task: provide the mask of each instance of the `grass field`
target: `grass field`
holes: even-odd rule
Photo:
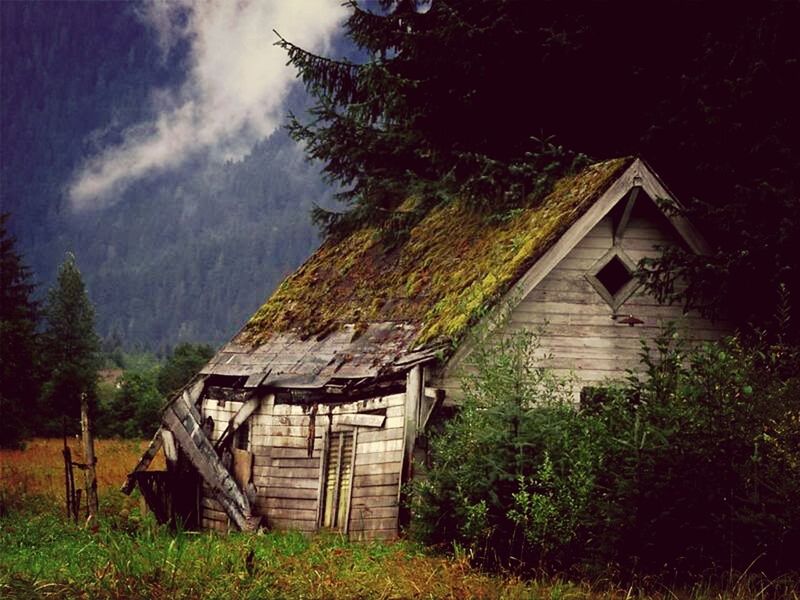
[[[512,575],[487,574],[470,566],[464,555],[444,557],[432,555],[419,546],[406,541],[391,543],[351,543],[336,535],[307,537],[294,533],[231,534],[226,536],[188,532],[175,533],[154,523],[150,516],[141,514],[136,500],[125,501],[117,489],[147,443],[136,441],[99,441],[97,451],[102,514],[99,525],[88,528],[68,522],[63,516],[63,472],[60,440],[32,440],[24,451],[0,451],[0,496],[6,511],[0,519],[0,597],[5,598],[268,598],[309,598],[332,599],[359,598],[532,598],[589,600],[641,598],[656,599],[729,599],[782,598],[800,600],[800,592],[787,581],[764,581],[756,576],[730,577],[720,585],[702,584],[691,589],[669,590],[652,583],[648,592],[618,587],[607,581],[573,582],[550,576],[537,580],[522,580]]]
[[[24,450],[0,450],[0,490],[7,494],[41,495],[50,498],[64,499],[64,486],[63,439],[53,439],[35,438],[27,442]],[[96,440],[98,490],[102,493],[119,488],[125,480],[126,476],[146,447],[148,442],[141,440],[113,440]],[[71,436],[67,441],[74,462],[84,462],[80,440]],[[152,468],[163,469],[163,457],[159,452]],[[81,488],[80,471],[75,469],[76,484]]]

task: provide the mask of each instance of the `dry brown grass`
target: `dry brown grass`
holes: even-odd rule
[[[63,440],[59,438],[34,438],[26,443],[25,450],[0,450],[0,495],[10,499],[35,496],[61,501],[64,496],[64,483]],[[148,443],[144,440],[126,440],[110,439],[96,441],[97,468],[98,488],[100,493],[119,488],[125,480],[126,475],[135,465]],[[74,462],[84,462],[80,439],[67,438]],[[159,453],[150,468],[164,469],[163,455]],[[77,487],[83,487],[82,472],[76,468],[75,473]]]

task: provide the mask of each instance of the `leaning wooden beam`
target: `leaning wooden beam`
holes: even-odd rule
[[[213,495],[218,500],[237,527],[242,530],[252,530],[255,526],[248,499],[239,488],[230,472],[225,468],[211,443],[203,431],[192,405],[188,403],[186,398],[181,397],[171,404],[163,415],[163,423],[172,433],[177,443],[189,461],[210,488]]]
[[[154,457],[162,445],[161,427],[156,432],[146,450],[140,458],[137,464],[132,471],[128,474],[125,482],[121,488],[122,493],[129,495],[135,487],[136,483],[135,475],[137,472],[146,470]]]
[[[433,414],[435,413],[444,401],[445,391],[440,389],[426,388],[423,397],[423,411],[420,412],[420,422],[419,431],[425,432]]]
[[[617,223],[615,223],[613,231],[613,241],[614,245],[619,245],[622,238],[626,230],[632,214],[635,203],[641,188],[637,186],[631,190],[627,201]]]
[[[147,469],[158,451],[162,446],[162,428],[159,427],[147,448],[135,467],[127,476],[126,480],[121,489],[124,494],[128,495],[132,492],[136,485],[136,473]],[[184,386],[172,395],[167,404],[167,408],[173,404],[178,398],[183,398],[187,400],[198,415],[195,405],[199,399],[204,387],[205,376],[198,374]]]
[[[260,396],[254,395],[245,401],[235,415],[231,418],[228,424],[214,446],[216,450],[222,448],[230,439],[239,427],[257,410],[260,405],[262,400]]]
[[[178,456],[175,440],[172,432],[165,428],[161,428],[161,435],[167,466],[170,468],[177,466]]]

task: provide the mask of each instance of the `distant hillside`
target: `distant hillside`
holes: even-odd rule
[[[11,224],[27,263],[32,267],[44,293],[67,249],[75,252],[97,312],[98,331],[103,337],[115,332],[129,348],[136,346],[156,350],[186,340],[220,343],[236,331],[276,285],[307,256],[319,240],[308,216],[312,203],[330,205],[330,193],[320,179],[317,168],[304,162],[301,151],[280,131],[261,143],[242,162],[220,165],[201,155],[178,171],[147,179],[131,187],[109,207],[74,214],[66,205],[64,188],[80,162],[95,149],[118,140],[122,130],[149,117],[149,95],[154,88],[175,85],[186,50],[179,47],[164,57],[135,15],[135,3],[45,3],[0,3],[1,28],[0,210],[12,212]]]

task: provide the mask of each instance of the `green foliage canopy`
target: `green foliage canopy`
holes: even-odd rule
[[[797,349],[763,342],[745,347],[736,339],[689,349],[668,331],[652,349],[644,348],[642,356],[645,375],[585,394],[580,410],[572,402],[568,383],[528,366],[536,348],[534,336],[527,332],[502,341],[491,350],[478,349],[475,374],[465,378],[465,405],[432,442],[432,464],[425,477],[413,482],[413,531],[427,543],[464,546],[484,563],[523,568],[555,567],[621,578],[652,574],[692,579],[710,571],[747,570],[754,560],[758,571],[774,575],[800,568],[795,548],[800,540],[800,510],[795,499],[800,492],[800,360]]]
[[[203,344],[181,343],[172,351],[158,373],[157,380],[157,387],[161,394],[166,396],[177,390],[188,382],[213,356],[215,352],[211,345]]]
[[[156,385],[158,368],[150,369],[135,369],[126,371],[112,389],[101,396],[97,426],[98,434],[104,437],[117,437],[139,439],[152,436],[160,424],[160,414],[165,400]]]

